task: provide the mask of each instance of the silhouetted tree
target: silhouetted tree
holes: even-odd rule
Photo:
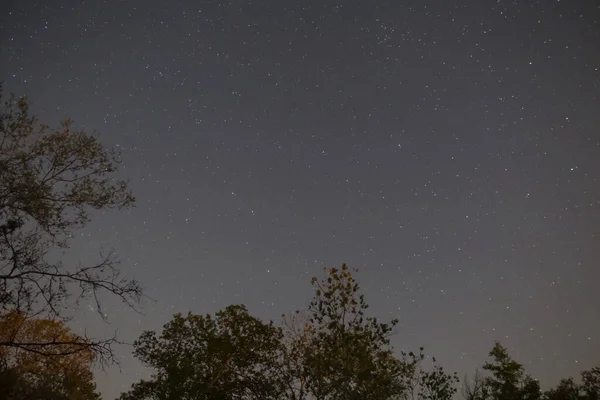
[[[161,400],[187,398],[200,399],[357,400],[405,400],[412,396],[424,400],[450,400],[456,391],[453,385],[457,380],[456,375],[447,374],[435,361],[430,371],[423,368],[424,354],[402,353],[398,358],[388,341],[396,320],[386,324],[364,314],[368,306],[348,267],[344,264],[341,269],[327,269],[324,279],[312,278],[315,294],[306,312],[298,312],[292,316],[284,316],[284,327],[275,327],[272,323],[266,324],[251,316],[243,306],[231,306],[213,316],[177,315],[164,328],[160,336],[153,332],[145,332],[135,344],[135,356],[155,371],[151,379],[134,384],[130,391],[122,395],[121,400]]]
[[[462,395],[465,400],[486,400],[488,397],[488,395],[485,378],[480,373],[479,369],[476,369],[473,377],[469,380],[467,376],[464,377],[462,388]]]
[[[524,370],[522,365],[511,358],[508,353],[507,349],[502,346],[499,342],[496,342],[489,354],[493,361],[484,363],[483,369],[491,375],[485,379],[485,383],[489,394],[493,400],[519,400],[520,396],[520,386],[524,376]]]
[[[581,388],[585,394],[588,400],[600,400],[600,367],[595,367],[590,370],[582,372],[582,383]]]
[[[28,99],[11,96],[0,107],[0,312],[17,312],[23,315],[65,319],[64,309],[70,298],[88,297],[95,301],[96,309],[104,317],[100,299],[102,292],[113,294],[134,308],[142,293],[138,282],[121,277],[115,255],[110,253],[97,264],[71,267],[50,259],[49,252],[58,248],[68,248],[73,229],[84,226],[90,219],[89,210],[121,209],[131,206],[134,200],[125,182],[116,180],[114,176],[119,162],[118,155],[114,150],[105,149],[95,137],[83,131],[74,130],[70,121],[65,119],[56,130],[40,123],[30,114]],[[111,360],[113,355],[110,345],[115,338],[103,341],[82,341],[81,348],[91,348],[100,361]],[[44,342],[23,342],[10,338],[0,342],[0,347],[15,347],[40,354],[49,346]],[[0,102],[2,102],[2,90],[0,86]]]
[[[542,397],[542,392],[540,386],[539,381],[534,379],[528,375],[526,375],[521,383],[520,392],[520,400],[540,400]]]
[[[291,372],[292,388],[289,398],[299,399],[312,397],[322,399],[390,399],[402,395],[406,389],[406,380],[410,375],[409,365],[403,360],[396,357],[388,340],[398,320],[383,324],[375,318],[365,316],[368,305],[348,267],[344,264],[341,269],[332,268],[325,270],[325,277],[321,279],[313,278],[311,282],[315,290],[315,295],[309,305],[304,337],[292,343],[290,353],[299,369]]]
[[[545,400],[580,400],[581,396],[580,397],[581,391],[579,385],[574,382],[573,378],[569,378],[567,379],[562,379],[556,388],[546,391],[543,396]]]
[[[282,352],[281,329],[276,327],[272,323],[266,324],[249,315],[245,307],[240,305],[228,307],[216,313],[215,317],[189,314],[185,317],[177,313],[172,321],[165,325],[161,335],[157,336],[155,332],[145,332],[134,344],[134,355],[146,365],[155,371],[150,380],[144,381],[134,384],[131,390],[121,396],[122,400],[152,399],[156,400],[183,399],[231,400],[236,399],[281,399],[281,386],[277,377]]]
[[[15,340],[41,342],[48,343],[59,342],[63,344],[46,346],[42,354],[24,350],[18,347],[0,347],[0,398],[4,400],[98,400],[99,396],[95,389],[91,367],[93,354],[90,348],[81,348],[82,339],[75,335],[60,321],[41,319],[29,319],[19,313],[13,312],[0,317],[0,336],[3,341],[8,337],[15,337]],[[70,341],[73,345],[64,344]]]
[[[417,356],[412,352],[407,354],[402,353],[403,357],[412,361],[408,363],[413,376],[408,379],[408,385],[409,389],[407,395],[412,400],[451,400],[458,391],[454,385],[460,381],[456,373],[450,374],[444,371],[443,367],[436,363],[436,359],[432,357],[432,366],[431,370],[424,369],[422,364],[425,359],[423,352],[423,348],[420,348],[420,352]]]
[[[502,346],[498,341],[488,355],[493,358],[491,362],[486,362],[482,368],[491,374],[484,379],[484,394],[493,400],[539,400],[542,395],[540,388],[539,382],[526,374],[522,365],[511,358],[508,353],[507,349]]]

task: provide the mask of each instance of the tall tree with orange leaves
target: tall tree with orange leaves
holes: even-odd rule
[[[87,260],[81,265],[69,265],[49,256],[55,249],[68,249],[75,229],[85,226],[91,219],[91,210],[127,209],[135,202],[126,182],[115,178],[120,160],[117,152],[104,146],[95,136],[84,131],[74,129],[70,120],[65,120],[56,128],[51,128],[39,122],[29,111],[28,99],[11,96],[0,106],[0,312],[67,321],[65,310],[82,297],[91,299],[102,318],[106,317],[100,301],[105,294],[115,296],[134,309],[143,293],[139,283],[122,276],[115,254],[102,255],[98,262],[88,264]],[[31,342],[24,343],[5,335],[0,342],[0,349],[11,347],[29,351],[39,355],[57,343]],[[116,339],[112,338],[107,340],[85,341],[85,346],[96,354],[98,361],[114,361],[111,345]],[[2,88],[0,84],[0,99],[2,99]]]
[[[96,400],[100,398],[96,392],[91,368],[94,354],[88,346],[85,339],[74,334],[59,320],[27,318],[23,313],[13,312],[0,316],[0,341],[18,341],[24,347],[0,347],[0,398],[8,400],[64,400]],[[43,350],[39,352],[39,346],[35,346],[30,349],[25,348],[28,343],[47,343]]]

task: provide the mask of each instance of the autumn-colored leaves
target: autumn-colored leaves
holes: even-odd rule
[[[73,396],[67,398],[92,399],[96,397],[91,368],[94,355],[84,339],[72,333],[61,321],[28,317],[22,313],[10,312],[0,317],[0,384],[7,393],[5,398],[16,399],[26,398],[25,394],[32,396],[37,392],[55,396]],[[15,379],[7,379],[11,376]]]
[[[99,300],[102,293],[116,296],[133,308],[143,294],[138,282],[121,277],[115,254],[101,255],[99,261],[82,260],[81,266],[65,265],[48,256],[57,249],[68,249],[74,228],[84,226],[91,218],[90,210],[130,207],[134,200],[125,182],[114,178],[119,162],[118,153],[104,147],[93,135],[74,129],[70,120],[64,120],[56,130],[40,123],[30,113],[27,99],[10,96],[0,107],[0,391],[0,399],[23,399],[46,398],[95,399],[90,366],[92,360],[104,363],[115,361],[111,346],[115,338],[93,340],[76,336],[67,329],[65,309],[75,301],[85,299],[92,301],[101,317],[105,317]],[[0,85],[0,100],[3,93]]]
[[[452,385],[455,378],[439,368],[430,373],[420,368],[422,359],[410,354],[395,353],[389,343],[389,336],[396,321],[386,325],[366,315],[367,304],[349,268],[345,264],[339,269],[326,269],[324,279],[314,278],[311,282],[315,289],[315,294],[307,309],[284,317],[284,324],[265,323],[252,316],[244,306],[230,306],[214,315],[177,315],[166,325],[161,333],[145,332],[135,344],[135,356],[155,372],[150,379],[136,383],[129,392],[122,395],[122,400],[155,399],[163,398],[299,400],[307,399],[351,399],[372,400],[405,398],[410,393],[437,393],[429,400],[449,400],[456,390]]]

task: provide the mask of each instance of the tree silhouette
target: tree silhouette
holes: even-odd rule
[[[410,373],[409,364],[396,357],[388,340],[398,319],[383,324],[375,318],[366,316],[368,305],[348,266],[344,264],[340,269],[333,268],[325,270],[325,277],[320,280],[315,277],[310,281],[316,292],[308,308],[308,333],[311,339],[297,343],[298,353],[303,370],[306,375],[306,388],[308,393],[316,398],[331,399],[340,398],[385,399],[400,395],[406,388],[406,380]]]
[[[281,349],[281,329],[275,327],[271,324],[265,324],[249,315],[245,307],[237,304],[216,313],[215,317],[189,314],[185,317],[178,313],[164,328],[160,337],[153,332],[145,332],[134,344],[134,355],[144,363],[155,371],[150,380],[136,383],[131,390],[121,396],[122,400],[154,399],[161,400],[186,398],[227,400],[232,399],[280,399],[281,387],[277,379]]]
[[[57,130],[38,123],[37,119],[29,114],[29,104],[26,98],[17,98],[11,95],[0,108],[0,313],[17,312],[27,317],[43,317],[66,320],[64,310],[70,299],[89,298],[93,300],[100,315],[105,317],[100,298],[103,292],[116,296],[133,308],[143,294],[140,285],[135,281],[122,278],[118,266],[118,261],[113,253],[103,256],[100,262],[91,265],[67,266],[58,261],[52,261],[48,254],[54,249],[68,249],[73,229],[83,227],[90,219],[90,210],[123,209],[131,206],[134,201],[126,182],[113,179],[119,163],[118,153],[106,148],[94,137],[83,131],[74,130],[70,121],[65,119]],[[81,342],[81,348],[91,348],[99,361],[113,361],[111,346],[113,339]],[[16,339],[0,340],[0,347],[15,347],[42,355],[52,343],[42,342],[22,342]]]
[[[586,396],[588,400],[600,400],[600,367],[595,367],[590,370],[582,372],[582,389]]]
[[[508,353],[507,349],[502,346],[499,342],[496,342],[489,354],[493,361],[484,363],[483,369],[492,375],[485,380],[490,394],[494,400],[519,400],[520,384],[524,376],[524,370],[522,365],[511,358]]]
[[[90,348],[81,346],[83,339],[72,333],[61,321],[42,319],[35,319],[27,318],[21,314],[14,312],[3,316],[0,320],[0,337],[4,340],[12,336],[16,340],[24,342],[63,343],[46,346],[43,353],[38,353],[24,350],[18,347],[0,347],[0,398],[7,400],[96,400],[100,397],[95,391],[95,386],[91,369],[93,354]]]
[[[581,396],[581,390],[578,384],[574,382],[573,378],[569,378],[561,380],[556,388],[548,390],[544,394],[544,400],[580,400]]]
[[[390,344],[389,337],[397,320],[385,324],[365,314],[368,306],[349,268],[344,264],[341,269],[326,269],[324,279],[312,278],[315,294],[306,311],[284,316],[283,326],[277,327],[271,322],[267,324],[250,315],[243,305],[230,306],[212,316],[176,315],[164,328],[160,337],[154,332],[145,332],[135,344],[135,356],[155,371],[151,379],[134,384],[131,390],[122,396],[121,400],[138,400],[145,399],[162,400],[180,398],[208,399],[351,400],[380,400],[407,399],[411,396],[425,400],[450,400],[456,391],[453,385],[457,380],[456,375],[447,374],[435,361],[431,370],[423,368],[424,355],[411,353],[397,355]]]
[[[486,383],[485,379],[482,375],[479,369],[476,369],[473,377],[469,380],[467,376],[464,377],[462,388],[462,395],[465,400],[483,400],[487,399],[488,395]]]

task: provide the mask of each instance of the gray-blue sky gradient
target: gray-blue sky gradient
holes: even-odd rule
[[[339,266],[343,261],[361,270],[358,277],[377,316],[402,320],[393,344],[402,350],[424,347],[450,369],[463,374],[483,362],[494,340],[501,340],[544,386],[600,363],[600,244],[600,11],[595,1],[389,1],[273,0],[191,1],[187,0],[69,1],[4,0],[0,5],[0,75],[7,91],[29,95],[39,119],[51,125],[70,115],[78,126],[97,131],[103,142],[123,149],[123,175],[129,177],[138,202],[132,212],[100,214],[75,240],[69,260],[93,260],[101,248],[115,247],[123,259],[123,271],[141,281],[158,303],[146,303],[142,317],[109,300],[109,327],[85,305],[76,310],[76,327],[107,335],[117,328],[122,339],[133,341],[143,329],[159,329],[176,312],[211,313],[231,303],[244,303],[259,317],[278,320],[280,314],[304,306],[311,295],[309,278],[325,266]],[[107,398],[113,398],[146,373],[122,346],[122,369],[98,374],[98,385]]]

